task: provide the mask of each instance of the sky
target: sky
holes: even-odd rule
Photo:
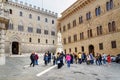
[[[60,13],[61,13],[65,10],[76,1],[78,0],[17,0],[20,1],[26,2],[30,4],[35,5],[38,7],[46,9],[56,13],[58,13],[59,18],[61,16]]]

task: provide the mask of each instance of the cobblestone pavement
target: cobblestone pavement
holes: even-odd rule
[[[35,76],[39,73],[40,73],[49,68],[52,67],[52,63],[47,66],[44,65],[43,61],[43,57],[41,56],[39,60],[39,65],[37,65],[34,67],[30,67],[29,68],[30,61],[29,57],[7,57],[6,60],[6,65],[0,66],[0,80],[120,80],[120,64],[114,63],[113,63],[110,65],[109,66],[107,65],[98,66],[94,65],[86,65],[85,63],[81,64],[72,64],[70,68],[67,68],[66,63],[61,69],[57,69],[57,67],[54,68],[44,74],[40,76]],[[28,66],[27,68],[24,66]]]

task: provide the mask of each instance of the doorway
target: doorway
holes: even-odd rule
[[[17,42],[12,42],[12,54],[18,54],[19,52],[19,43]]]
[[[89,53],[90,53],[94,54],[92,55],[95,56],[94,50],[94,46],[92,45],[90,45],[89,48]]]

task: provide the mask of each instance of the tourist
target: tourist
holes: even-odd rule
[[[32,64],[34,68],[35,62],[35,52],[34,52],[30,55],[30,61],[31,59],[30,67]]]
[[[48,61],[48,54],[46,52],[44,55],[44,64],[47,65]]]
[[[66,55],[67,67],[71,68],[70,67],[70,62],[71,58],[70,54],[68,54]]]
[[[110,66],[111,63],[111,56],[109,54],[107,57],[107,61]]]
[[[35,53],[35,65],[38,65],[38,61],[39,57],[37,53]]]

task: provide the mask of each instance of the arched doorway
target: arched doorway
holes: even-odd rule
[[[92,55],[95,56],[94,50],[94,46],[93,45],[89,45],[89,53],[90,53],[94,54]]]
[[[17,42],[12,42],[12,54],[19,54],[19,43]]]

